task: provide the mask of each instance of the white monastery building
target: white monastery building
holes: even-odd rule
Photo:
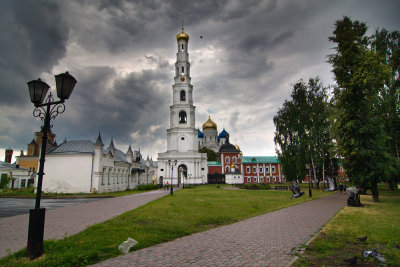
[[[175,83],[172,86],[172,92],[173,100],[170,109],[170,126],[167,130],[167,151],[163,153],[158,153],[158,179],[159,183],[180,184],[184,183],[197,184],[203,184],[207,183],[207,153],[198,153],[198,131],[195,127],[195,107],[193,104],[193,86],[191,85],[190,68],[188,48],[189,35],[185,33],[182,27],[182,32],[176,35],[177,45],[177,60],[175,64],[175,75],[174,79]]]
[[[89,140],[83,140],[65,141],[61,144],[47,152],[46,156],[45,173],[42,190],[46,192],[71,193],[87,193],[104,192],[123,191],[127,189],[133,189],[140,185],[153,183],[153,176],[156,170],[151,159],[144,160],[139,151],[132,151],[130,145],[126,153],[115,148],[112,138],[109,145],[105,150],[101,138],[100,133],[95,143]]]

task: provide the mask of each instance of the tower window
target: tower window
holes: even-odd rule
[[[230,159],[231,158],[227,157],[225,159],[226,164],[229,164],[230,163]]]
[[[182,44],[182,52],[184,49],[184,44]]]
[[[187,115],[185,111],[180,111],[179,116],[179,123],[186,123],[187,121]]]
[[[182,75],[184,75],[184,69],[183,65],[181,69],[182,71]]]
[[[184,90],[183,89],[180,93],[180,100],[182,101],[186,101],[186,94]]]

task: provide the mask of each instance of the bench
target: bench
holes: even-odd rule
[[[290,188],[287,186],[275,186],[275,188],[273,189],[278,190],[287,190]]]
[[[361,205],[360,199],[360,195],[359,192],[353,193],[355,192],[350,192],[349,196],[347,200],[348,206],[351,207],[360,207]]]

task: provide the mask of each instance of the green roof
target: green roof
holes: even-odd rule
[[[209,166],[221,166],[221,162],[217,161],[208,161],[207,164]]]
[[[277,156],[243,156],[242,159],[242,163],[280,163],[280,162]]]

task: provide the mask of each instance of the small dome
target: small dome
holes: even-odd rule
[[[186,40],[187,43],[189,40],[189,35],[184,32],[182,28],[182,32],[177,34],[176,37],[177,41],[182,40],[180,39]]]
[[[240,153],[240,151],[236,149],[236,147],[232,144],[231,144],[228,142],[227,142],[222,145],[221,146],[219,150],[219,153],[224,152],[231,152]]]
[[[217,127],[217,124],[211,120],[210,115],[209,116],[208,120],[204,123],[202,127],[203,127],[203,130],[210,129],[215,129],[216,131]]]
[[[218,136],[218,138],[225,138],[229,135],[228,132],[227,133],[225,129],[223,129],[223,130]]]
[[[204,138],[204,134],[199,130],[201,129],[198,129],[198,138]]]
[[[235,145],[235,148],[240,151],[240,147],[237,145]]]

